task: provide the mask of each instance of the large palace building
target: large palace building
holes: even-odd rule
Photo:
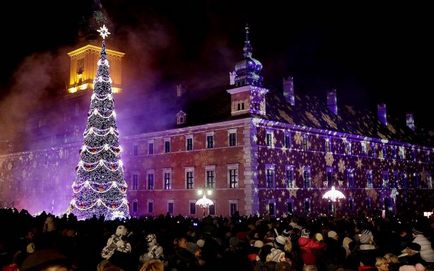
[[[149,113],[146,99],[130,99],[128,103],[123,98],[129,91],[122,88],[121,64],[124,53],[107,49],[115,96],[122,148],[121,156],[125,169],[131,216],[166,214],[201,216],[202,212],[195,204],[200,197],[197,193],[199,189],[210,189],[213,193],[208,197],[216,203],[208,210],[210,214],[227,216],[237,211],[242,215],[268,213],[272,215],[329,213],[333,205],[321,196],[333,186],[345,194],[346,199],[339,202],[335,211],[342,214],[352,214],[362,211],[366,212],[431,211],[434,206],[433,174],[434,170],[433,133],[416,126],[412,114],[394,118],[387,113],[386,104],[379,104],[376,113],[350,106],[338,107],[336,90],[331,90],[322,98],[296,95],[292,76],[285,79],[281,90],[270,90],[263,87],[260,62],[252,57],[251,41],[246,37],[241,60],[230,74],[228,86],[194,93],[178,85],[172,94],[164,93],[161,99],[165,100],[164,114],[154,115]],[[70,80],[65,96],[60,100],[43,106],[29,118],[23,134],[11,141],[3,140],[0,157],[0,200],[2,206],[28,209],[32,214],[43,210],[59,214],[65,212],[72,197],[71,185],[76,174],[74,169],[78,163],[94,75],[100,47],[87,45],[69,53],[70,61]]]

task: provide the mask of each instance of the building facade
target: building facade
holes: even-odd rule
[[[247,34],[243,50],[243,57],[230,74],[230,85],[200,98],[189,96],[179,85],[174,103],[168,111],[172,119],[159,122],[157,117],[134,111],[134,105],[120,113],[118,124],[134,123],[135,131],[121,135],[122,155],[128,189],[131,216],[166,214],[201,216],[202,212],[194,203],[199,199],[198,190],[208,188],[214,192],[209,197],[216,204],[209,209],[209,214],[227,216],[237,212],[243,215],[268,213],[272,215],[329,213],[333,205],[321,197],[333,185],[347,196],[337,206],[337,212],[342,214],[369,213],[377,212],[432,211],[434,194],[433,185],[434,157],[433,136],[415,126],[412,114],[408,114],[402,121],[387,114],[386,105],[380,104],[377,112],[359,110],[351,106],[338,107],[336,90],[329,91],[324,100],[314,97],[296,95],[292,77],[283,80],[283,91],[271,91],[262,86],[261,63],[252,57],[252,48]],[[96,65],[94,46],[86,46],[69,53],[71,64],[69,94],[59,104],[56,114],[47,114],[53,110],[49,105],[30,120],[26,133],[32,135],[30,143],[17,147],[10,147],[0,155],[0,198],[3,206],[28,209],[32,214],[43,210],[61,214],[67,209],[72,193],[71,186],[75,173],[73,169],[78,161],[85,121],[82,112],[88,109],[91,87],[89,73]],[[123,53],[108,50],[109,58],[115,59],[110,72],[119,96],[129,91],[121,91],[121,64]],[[63,123],[58,127],[52,123]]]

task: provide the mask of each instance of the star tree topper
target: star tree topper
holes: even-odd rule
[[[108,30],[104,24],[99,30],[96,31],[99,32],[100,36],[104,39],[109,35],[111,34]]]

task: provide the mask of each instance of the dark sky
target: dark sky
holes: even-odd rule
[[[67,51],[76,48],[86,37],[96,22],[92,17],[94,10],[102,10],[107,18],[111,34],[108,45],[126,52],[125,68],[126,90],[150,92],[181,82],[192,88],[201,89],[227,83],[228,73],[241,57],[244,35],[244,26],[247,21],[251,27],[251,41],[254,49],[253,56],[264,64],[263,74],[266,86],[279,90],[282,78],[290,74],[294,76],[296,92],[314,94],[324,98],[328,89],[337,88],[338,104],[352,104],[361,107],[375,109],[377,103],[386,102],[389,113],[403,117],[405,112],[415,112],[416,124],[433,127],[431,100],[427,97],[433,89],[433,45],[432,29],[434,17],[427,6],[407,5],[369,3],[361,0],[358,5],[336,4],[331,5],[311,3],[300,4],[292,1],[195,1],[129,1],[113,0],[107,1],[75,0],[49,1],[13,1],[1,4],[0,26],[2,37],[2,60],[0,64],[0,91],[3,102],[19,87],[23,77],[41,76],[36,70],[42,70],[48,74],[45,87],[54,82],[60,85],[66,81],[66,75],[58,76],[67,70]],[[22,97],[26,96],[26,90],[21,89]],[[33,86],[29,82],[25,87]]]

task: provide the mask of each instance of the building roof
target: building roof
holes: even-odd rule
[[[381,140],[397,141],[428,146],[433,146],[434,140],[434,132],[418,127],[413,131],[406,126],[404,113],[402,118],[387,115],[388,126],[383,125],[377,118],[377,113],[366,109],[361,109],[348,105],[338,105],[338,115],[334,115],[327,107],[326,98],[322,100],[315,96],[303,95],[296,95],[294,107],[288,103],[281,92],[275,90],[269,92],[266,96],[266,116],[251,116],[277,122],[336,132],[346,133],[364,137],[377,138]],[[152,116],[153,120],[140,127],[133,133],[140,133],[213,123],[247,117],[248,115],[231,116],[231,97],[226,91],[227,87],[222,86],[200,91],[188,91],[181,97],[175,97],[176,95],[166,91],[164,100],[168,101],[159,121]],[[176,125],[176,114],[181,110],[187,114],[187,122],[182,125]]]

